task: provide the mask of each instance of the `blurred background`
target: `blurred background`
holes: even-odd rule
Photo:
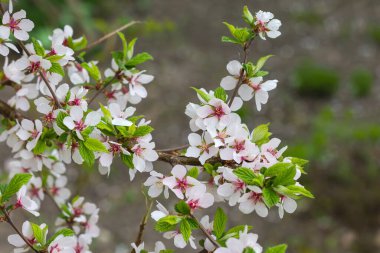
[[[376,0],[265,0],[246,1],[216,0],[203,1],[177,0],[130,0],[118,1],[89,0],[85,1],[73,0],[19,0],[16,7],[25,9],[36,25],[33,36],[39,38],[47,37],[54,28],[69,24],[74,27],[75,37],[85,34],[90,42],[132,20],[146,21],[126,31],[127,38],[139,37],[137,51],[148,51],[155,57],[155,61],[144,64],[147,71],[155,76],[155,82],[148,87],[149,97],[138,106],[138,112],[151,119],[155,130],[153,134],[159,149],[186,144],[189,130],[187,117],[183,113],[188,101],[196,101],[196,97],[190,86],[214,89],[227,73],[225,67],[228,61],[239,58],[241,52],[237,46],[221,43],[220,38],[228,33],[222,22],[227,21],[236,25],[242,25],[241,16],[243,5],[247,4],[252,11],[264,10],[273,12],[284,24],[281,28],[282,36],[275,40],[257,40],[249,54],[249,59],[256,60],[263,55],[274,54],[265,67],[271,73],[267,78],[279,80],[278,88],[270,93],[270,99],[261,112],[257,112],[253,103],[245,105],[241,114],[251,128],[259,124],[271,122],[271,132],[289,146],[286,155],[302,157],[310,160],[303,182],[315,195],[317,199],[300,201],[296,212],[280,220],[274,209],[266,219],[261,219],[254,215],[243,215],[235,208],[225,209],[229,211],[230,226],[247,223],[253,225],[254,231],[259,234],[259,243],[265,247],[283,242],[289,244],[289,252],[310,253],[353,253],[380,252],[380,20],[380,2]],[[93,245],[93,253],[126,253],[130,243],[135,240],[144,204],[140,186],[147,174],[139,175],[135,181],[130,183],[127,168],[116,162],[108,179],[92,172],[96,169],[69,168],[72,193],[82,195],[100,206],[100,225],[103,232]],[[89,57],[98,60],[103,69],[109,66],[111,51],[121,46],[116,36],[92,51]],[[172,244],[153,231],[150,219],[145,237],[146,244],[150,246],[157,240],[162,240],[167,246]],[[4,224],[0,224],[0,252],[12,252],[5,239],[9,232]],[[46,202],[45,211],[53,218],[55,210]],[[156,163],[156,170],[169,171],[167,164]],[[10,151],[2,144],[1,149],[4,155]],[[179,252],[192,252],[187,248]],[[5,163],[5,155],[0,160]]]

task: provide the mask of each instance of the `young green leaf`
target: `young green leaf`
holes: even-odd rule
[[[213,231],[215,235],[218,239],[222,237],[224,232],[226,228],[227,221],[227,217],[223,210],[221,208],[217,208],[214,219],[213,227]]]
[[[37,241],[38,242],[43,246],[45,245],[46,241],[47,230],[47,226],[45,226],[42,230],[37,224],[31,223],[30,223],[32,227],[34,237]]]
[[[247,6],[244,6],[243,11],[243,17],[244,21],[250,25],[253,25],[254,23],[254,18],[252,14],[249,10]]]
[[[134,67],[145,62],[149,60],[153,60],[153,58],[149,53],[143,52],[144,53],[140,53],[133,57],[129,60],[126,63],[126,67]]]
[[[225,90],[221,87],[217,87],[219,88],[215,89],[214,94],[215,97],[222,100],[222,101],[226,102],[227,100],[227,94]]]
[[[265,204],[270,208],[275,205],[279,202],[280,198],[276,192],[271,188],[264,188],[263,191],[263,196]]]
[[[194,87],[192,87],[193,91],[194,89],[200,97],[207,102],[210,101],[211,97],[211,96],[202,90],[198,89]]]
[[[30,39],[32,40],[32,43],[36,54],[40,56],[44,56],[45,54],[45,50],[38,40],[37,40],[34,38]]]
[[[186,219],[183,219],[180,224],[180,232],[182,235],[186,243],[189,241],[191,234],[192,231],[189,223]]]
[[[270,138],[271,134],[269,131],[269,124],[271,123],[266,123],[268,124],[263,124],[256,127],[253,131],[252,138],[252,143],[253,141],[256,145],[260,146],[265,143],[269,141],[269,136]]]
[[[84,144],[89,150],[94,151],[107,153],[109,152],[103,143],[97,139],[93,138],[87,138],[89,139],[85,140]]]
[[[175,205],[175,209],[178,213],[186,215],[190,214],[190,208],[188,204],[183,200],[182,200]]]
[[[32,176],[31,174],[27,173],[21,173],[13,176],[9,183],[5,189],[2,195],[2,202],[8,201],[8,200],[20,190],[22,186],[27,184],[31,178]]]
[[[266,253],[285,253],[287,249],[287,245],[285,244],[281,244],[273,247],[268,248],[265,252]]]
[[[191,177],[196,178],[198,177],[199,171],[197,167],[192,167],[192,168],[188,170],[187,175]]]
[[[84,142],[80,141],[79,144],[79,152],[84,161],[87,165],[92,166],[95,160],[95,157],[94,152],[87,148]]]
[[[51,66],[49,70],[49,72],[56,73],[62,76],[65,76],[65,74],[64,70],[60,64],[56,62],[51,62]]]

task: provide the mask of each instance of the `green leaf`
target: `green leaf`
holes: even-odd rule
[[[80,141],[79,144],[79,152],[82,158],[87,165],[92,166],[95,160],[95,157],[94,152],[87,148],[84,142]]]
[[[197,167],[192,167],[192,168],[188,170],[187,175],[188,176],[195,178],[197,178],[199,174],[199,171]]]
[[[241,167],[237,168],[232,172],[236,175],[236,176],[244,182],[248,184],[250,184],[256,177],[256,176],[252,169]]]
[[[287,167],[286,167],[279,172],[279,174],[277,174],[273,182],[274,187],[275,186],[278,185],[282,185],[286,186],[287,185],[291,185],[295,183],[294,176],[295,178],[296,173],[296,169],[294,165],[292,163],[291,166]]]
[[[149,53],[143,52],[144,53],[140,53],[133,57],[129,60],[126,62],[126,66],[129,67],[134,67],[145,62],[149,60],[153,60],[153,58]]]
[[[256,73],[261,70],[261,69],[269,58],[273,56],[274,55],[266,55],[268,56],[261,57],[258,61],[256,65],[255,71],[254,72]]]
[[[41,138],[40,138],[37,143],[35,147],[34,147],[32,151],[33,151],[34,154],[38,155],[43,153],[47,147],[46,143],[44,142],[46,141]]]
[[[253,142],[259,146],[260,146],[263,144],[268,142],[271,135],[271,134],[269,131],[269,124],[271,123],[266,123],[268,124],[263,124],[256,127],[253,131],[252,138],[252,142]]]
[[[71,41],[71,43],[69,43],[69,47],[71,47],[74,51],[78,51],[86,48],[88,42],[86,37],[84,36],[83,35],[80,39],[73,41],[72,40],[71,38],[72,43]]]
[[[135,38],[131,40],[128,45],[127,54],[127,58],[130,59],[131,59],[134,53],[134,47],[137,40],[137,38]]]
[[[93,138],[89,138],[85,140],[84,144],[89,150],[94,151],[100,152],[109,153],[109,152],[103,143],[97,139]]]
[[[182,235],[186,243],[189,241],[191,234],[192,231],[189,223],[186,219],[183,219],[180,224],[180,232]]]
[[[30,39],[32,40],[33,46],[35,51],[37,55],[42,56],[46,55],[45,54],[45,50],[38,40],[37,40],[34,38]]]
[[[254,249],[251,247],[248,247],[244,248],[244,249],[242,253],[255,253]]]
[[[250,231],[253,227],[251,226],[243,225],[240,225],[236,226],[230,229],[226,232],[226,235],[233,235],[229,237],[238,237],[240,232],[243,232],[247,226],[247,231]]]
[[[50,61],[51,62],[57,62],[66,56],[62,55],[51,55],[46,57],[45,58],[45,59]]]
[[[211,96],[202,90],[198,89],[194,87],[191,88],[196,91],[199,96],[205,101],[207,102],[210,101],[211,97]]]
[[[119,32],[116,34],[118,34],[122,42],[123,50],[123,55],[125,59],[127,56],[127,51],[128,49],[127,42],[123,33]]]
[[[263,191],[263,195],[265,204],[270,208],[275,205],[279,202],[280,198],[276,192],[271,188],[264,188]]]
[[[88,63],[84,62],[80,65],[84,68],[89,72],[89,74],[94,80],[99,81],[101,80],[101,74],[99,69],[97,65],[96,66],[94,62],[90,62]]]
[[[130,155],[121,154],[121,158],[123,162],[128,168],[133,169],[134,167],[133,161],[133,157],[134,156]]]
[[[227,217],[223,210],[221,208],[217,208],[214,219],[213,227],[213,231],[215,235],[218,239],[222,237],[225,230],[226,229]]]
[[[228,37],[226,36],[222,36],[221,41],[223,42],[237,44],[242,44],[241,42],[233,38]]]
[[[175,207],[176,212],[180,213],[181,214],[187,215],[190,214],[190,208],[188,204],[183,200],[182,200],[176,204]]]
[[[62,76],[65,76],[65,74],[64,70],[60,64],[56,62],[51,62],[52,65],[51,66],[49,70],[49,72],[56,73]]]
[[[253,25],[254,23],[254,18],[252,14],[249,10],[247,6],[244,6],[243,11],[243,17],[244,21],[250,25]]]
[[[181,217],[173,215],[168,215],[158,220],[155,225],[155,230],[157,230],[159,232],[165,232],[170,230],[174,230],[172,229],[176,227],[174,226],[179,223],[182,220]]]
[[[8,200],[20,190],[22,186],[27,184],[31,178],[32,176],[31,174],[27,173],[22,173],[14,175],[5,189],[2,195],[2,202],[8,201]]]
[[[226,91],[221,87],[217,87],[219,88],[215,89],[214,94],[215,97],[222,100],[222,101],[226,102],[227,100],[227,96]]]
[[[137,127],[133,134],[134,137],[141,137],[146,135],[150,133],[154,130],[154,128],[148,125],[145,125]]]
[[[280,194],[294,199],[299,199],[303,196],[310,198],[314,198],[313,194],[307,190],[302,186],[298,186],[294,185],[286,186],[279,185],[275,187],[274,186],[274,190]]]
[[[34,236],[38,243],[39,242],[43,247],[46,243],[46,236],[48,227],[46,225],[42,230],[37,224],[31,223],[30,223],[32,227],[33,233]]]
[[[309,161],[304,159],[293,157],[287,157],[292,163],[302,167],[307,164],[308,164]]]
[[[314,198],[314,195],[304,187],[299,185],[291,185],[286,187],[293,192],[309,198]]]
[[[65,237],[67,237],[74,236],[75,234],[73,230],[67,228],[63,228],[58,231],[50,238],[49,239],[47,243],[47,245],[51,245],[49,244],[54,241],[57,237],[61,235]]]
[[[287,249],[287,245],[285,244],[281,244],[273,247],[268,248],[265,252],[266,253],[285,253]]]
[[[67,114],[61,111],[61,112],[58,113],[56,120],[56,122],[59,128],[60,128],[64,131],[69,131],[69,129],[63,122],[64,118],[68,116]]]

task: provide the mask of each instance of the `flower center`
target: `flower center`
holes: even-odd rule
[[[177,179],[177,185],[175,187],[176,189],[180,189],[181,191],[185,191],[188,187],[189,186],[186,179],[185,178],[183,179]]]
[[[34,73],[38,71],[39,70],[41,65],[39,61],[37,62],[32,62],[31,61],[30,66],[29,68],[30,72]]]
[[[224,117],[225,113],[222,106],[218,106],[214,107],[214,113],[213,115],[217,117],[219,120],[223,115]]]
[[[191,200],[187,202],[190,208],[193,210],[199,207],[199,201],[198,199],[196,200]]]
[[[235,139],[235,145],[233,147],[238,154],[240,151],[246,150],[245,149],[245,143],[244,139],[243,141],[236,141]]]
[[[262,199],[262,195],[261,193],[251,192],[251,194],[250,199],[255,203],[260,202]]]
[[[16,30],[21,30],[18,25],[19,25],[19,24],[21,20],[15,20],[12,16],[10,19],[9,26],[12,32],[14,32]]]
[[[79,120],[81,121],[75,122],[75,129],[80,131],[84,130],[86,126],[83,121],[84,120]]]
[[[117,154],[121,152],[121,146],[116,144],[110,144],[110,146],[109,151],[113,153],[113,154]]]

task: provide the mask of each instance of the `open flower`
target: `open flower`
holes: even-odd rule
[[[131,95],[134,96],[136,95],[142,98],[148,97],[147,96],[147,92],[144,86],[143,85],[149,83],[153,81],[154,77],[151,75],[144,74],[145,70],[134,74],[128,71],[125,71],[124,74],[126,76],[125,81],[126,84],[129,84],[129,90]]]
[[[187,245],[186,241],[184,239],[183,235],[178,231],[168,231],[163,234],[164,238],[169,239],[174,239],[174,245],[178,248],[185,248]],[[196,246],[194,240],[195,238],[192,236],[191,235],[188,241],[190,245],[193,249],[196,249]]]
[[[40,215],[38,211],[37,213],[38,208],[39,208],[37,203],[32,200],[26,195],[27,191],[27,187],[23,185],[17,193],[17,201],[15,205],[16,208],[20,207],[29,212],[35,216],[39,216]]]
[[[54,239],[49,245],[47,251],[50,253],[74,253],[76,252],[74,249],[76,245],[77,241],[75,237],[69,236],[71,237],[65,237],[61,235],[60,235]]]
[[[113,117],[112,122],[113,125],[122,126],[131,126],[132,124],[133,123],[126,118],[131,117],[134,113],[136,109],[137,108],[132,107],[128,107],[123,111],[118,103],[110,103],[108,107],[110,112],[112,116]]]
[[[234,61],[230,61],[227,65],[227,70],[230,75],[225,77],[221,80],[220,86],[226,90],[231,90],[235,88],[238,82],[241,72],[242,68],[242,64],[238,61],[236,60],[232,60]]]
[[[221,100],[216,98],[212,98],[207,104],[197,109],[197,115],[201,118],[202,118],[205,125],[215,127],[219,124],[223,125],[224,126],[228,125],[231,121],[231,117],[230,116],[231,110],[228,105]]]
[[[178,198],[183,199],[184,197],[184,193],[185,193],[192,187],[200,184],[200,182],[194,178],[189,176],[186,176],[187,172],[187,168],[182,165],[177,165],[173,167],[171,172],[172,176],[164,178],[163,181],[164,185],[168,186],[175,194]]]
[[[213,205],[214,201],[214,198],[212,194],[206,192],[206,186],[202,184],[199,184],[186,191],[186,198],[187,198],[186,202],[189,206],[192,212],[200,208],[207,208]]]
[[[34,124],[33,121],[27,119],[23,119],[21,122],[21,127],[17,133],[17,135],[21,140],[26,141],[30,139],[31,139],[27,144],[26,146],[27,150],[31,151],[36,145],[42,133],[43,128],[42,123],[40,120],[35,120]]]
[[[248,214],[253,212],[254,210],[261,217],[266,217],[268,214],[268,210],[266,206],[263,201],[262,191],[259,187],[255,186],[248,186],[247,188],[251,191],[246,193],[239,199],[240,204],[239,206],[239,210],[245,214]]]
[[[34,24],[31,20],[27,19],[26,18],[26,14],[25,10],[21,10],[17,12],[12,14],[13,10],[13,8],[12,1],[9,1],[9,10],[4,13],[2,20],[2,26],[0,26],[0,33],[2,37],[7,38],[9,37],[10,33],[13,33],[16,39],[23,41],[29,40],[29,36],[28,32],[29,32],[34,28]]]
[[[159,196],[163,191],[164,193],[165,198],[169,198],[169,194],[168,187],[163,184],[163,180],[165,177],[164,175],[155,171],[151,171],[150,173],[150,177],[144,182],[144,185],[149,187],[148,194],[151,198],[155,198]]]
[[[282,219],[284,215],[284,211],[288,213],[294,213],[297,208],[297,203],[295,200],[285,196],[281,196],[280,199],[280,203],[278,204],[277,205],[279,209],[278,208],[279,216]]]
[[[268,100],[269,96],[268,91],[270,91],[276,88],[277,86],[277,80],[269,80],[265,82],[263,82],[263,78],[261,77],[255,77],[248,80],[250,81],[246,84],[241,85],[241,86],[238,91],[239,96],[245,101],[251,100],[254,96],[257,109],[259,112],[261,109],[261,104],[266,104]]]
[[[235,206],[238,202],[243,192],[244,193],[246,189],[246,184],[241,180],[233,173],[232,169],[225,167],[220,167],[217,171],[222,171],[222,175],[225,182],[218,187],[217,191],[218,195],[222,196],[225,199],[229,201],[229,205],[231,206]]]
[[[198,158],[199,156],[199,161],[203,164],[210,158],[214,156],[218,153],[218,149],[214,145],[213,139],[211,137],[208,132],[205,132],[205,133],[202,138],[199,134],[193,133],[189,134],[188,138],[190,145],[186,152],[186,156],[189,157],[193,157]]]
[[[37,55],[31,55],[28,57],[24,56],[19,59],[15,62],[16,66],[19,70],[26,70],[31,73],[36,73],[41,70],[46,71],[50,69],[52,65],[50,61],[42,58],[41,56]]]
[[[229,238],[226,242],[226,247],[220,247],[215,250],[215,253],[244,253],[246,248],[250,248],[254,250],[252,251],[256,253],[260,253],[262,252],[262,248],[257,242],[258,236],[257,234],[249,233],[248,232],[247,226],[244,231],[239,233],[239,238]]]
[[[64,118],[63,122],[70,130],[74,130],[76,133],[78,138],[82,140],[83,140],[83,138],[81,134],[81,131],[85,130],[88,126],[95,126],[100,122],[101,118],[100,114],[98,112],[94,111],[91,112],[86,115],[85,119],[83,119],[83,109],[78,106],[73,106],[70,111],[70,115]]]
[[[267,36],[270,38],[276,38],[281,35],[281,32],[277,30],[279,29],[281,25],[281,21],[277,19],[273,19],[274,15],[270,12],[268,12],[260,11],[256,13],[256,19],[255,23],[256,29],[260,37],[264,40],[266,39],[265,36]]]

